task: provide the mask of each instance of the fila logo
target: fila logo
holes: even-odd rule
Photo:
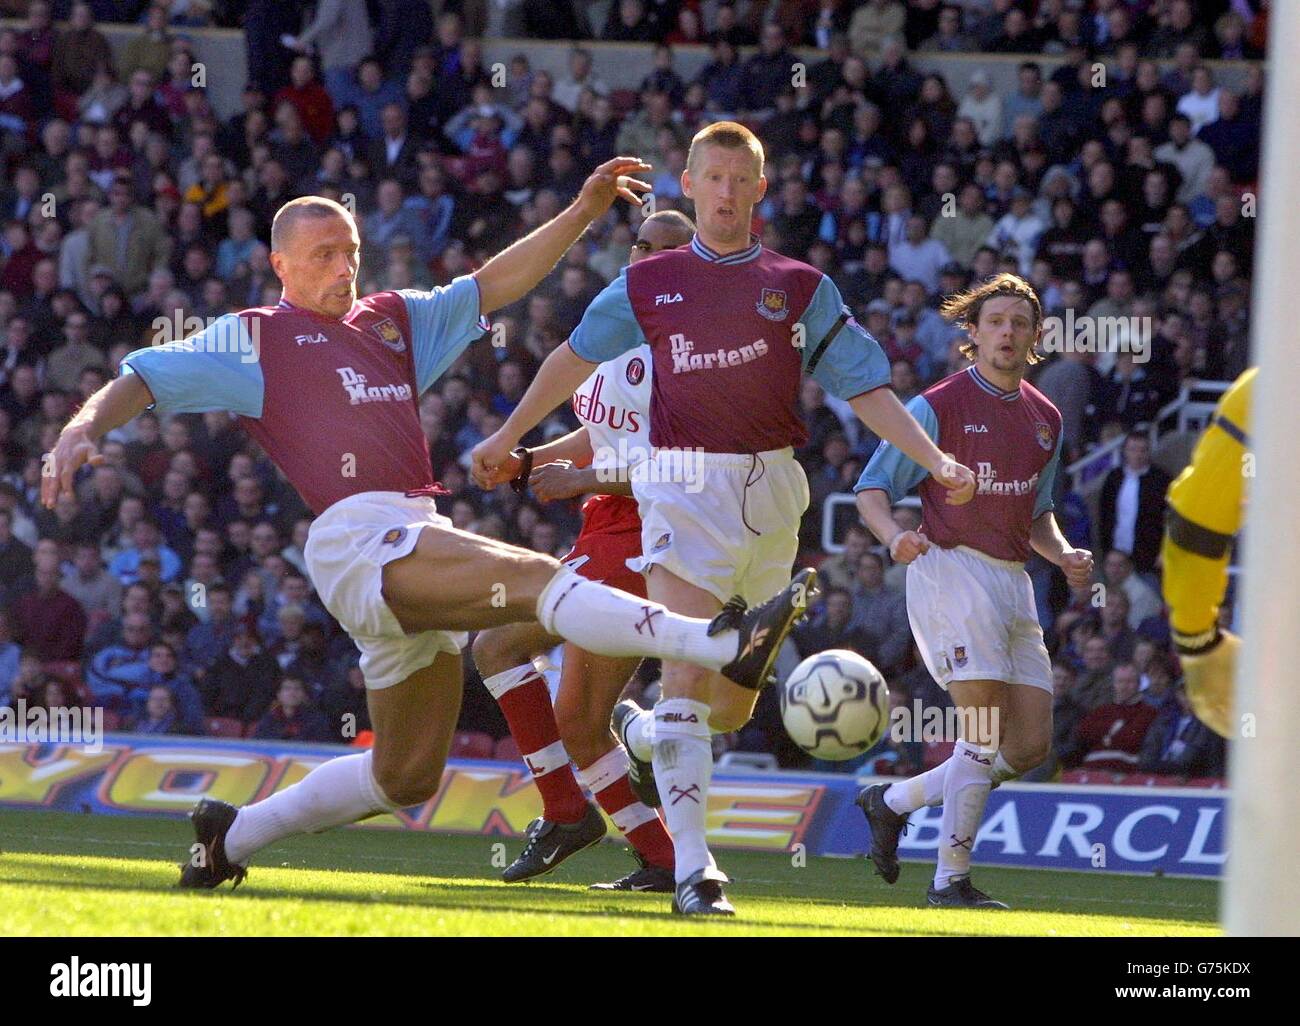
[[[972,424],[966,424],[964,427],[964,432],[968,434],[979,434],[988,433],[987,426],[980,424],[976,425]]]
[[[335,368],[340,376],[351,405],[355,405],[373,402],[408,401],[412,399],[413,392],[410,384],[371,386],[367,384],[367,376],[358,374],[352,367]]]
[[[672,294],[663,294],[655,296],[655,306],[666,305],[683,301],[683,295],[679,292]]]
[[[674,712],[669,712],[656,715],[656,719],[661,722],[666,723],[699,723],[698,716],[694,713],[685,714]]]
[[[300,346],[307,344],[319,344],[327,341],[326,335],[322,332],[314,335],[301,335],[295,336],[295,342]]]

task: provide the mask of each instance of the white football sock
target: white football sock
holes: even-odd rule
[[[651,761],[654,736],[654,722],[652,710],[642,710],[626,722],[625,731],[628,740],[629,750],[635,757],[644,761]],[[720,730],[710,727],[710,736],[735,732],[730,730]]]
[[[643,761],[650,761],[652,757],[654,734],[654,715],[652,710],[642,710],[626,722],[624,731],[628,748],[632,755]]]
[[[655,727],[652,759],[667,829],[673,841],[675,854],[675,879],[679,884],[701,868],[717,868],[706,841],[707,796],[713,768],[711,737],[708,724],[710,710],[707,704],[683,698],[668,698],[660,701],[654,709]]]
[[[992,786],[1019,778],[1022,774],[1008,763],[999,749],[994,761],[990,777]]]
[[[885,803],[897,814],[906,815],[924,806],[934,807],[943,804],[943,791],[949,765],[952,757],[928,771],[905,780],[892,783],[884,794]]]
[[[254,853],[277,840],[296,834],[318,832],[357,821],[377,812],[393,811],[398,808],[383,794],[372,774],[372,750],[332,759],[311,770],[301,781],[257,803],[241,808],[225,839],[225,851],[229,862],[242,864]]]
[[[737,657],[737,632],[728,629],[711,638],[706,633],[709,621],[675,614],[664,606],[583,578],[567,568],[560,569],[538,598],[537,619],[545,629],[595,654],[610,656],[637,656],[689,662],[716,671]]]
[[[991,787],[990,779],[996,751],[965,741],[959,741],[955,746],[945,778],[940,836],[938,850],[938,864],[934,880],[935,889],[943,889],[954,878],[968,875],[975,840]]]

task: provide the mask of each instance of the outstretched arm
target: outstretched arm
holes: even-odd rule
[[[975,487],[974,475],[968,468],[943,454],[919,423],[898,400],[891,388],[883,387],[865,393],[850,400],[850,405],[859,419],[879,437],[891,443],[950,492],[945,500],[951,505],[961,505],[973,498]]]
[[[104,459],[98,452],[97,443],[106,433],[128,422],[154,403],[154,399],[148,387],[138,374],[127,374],[104,386],[88,399],[82,408],[63,429],[52,452],[46,455],[42,466],[41,503],[52,510],[61,492],[71,492],[76,471],[87,462],[95,466]]]
[[[532,449],[535,465],[539,466],[549,463],[564,461],[570,462],[576,467],[586,467],[592,462],[593,454],[588,429],[584,426],[556,439]]]
[[[608,210],[617,196],[639,206],[640,197],[635,190],[648,192],[651,187],[647,183],[625,176],[650,170],[650,165],[631,157],[617,157],[599,166],[586,181],[577,199],[556,217],[494,257],[474,274],[481,293],[481,313],[485,315],[510,304],[523,297],[549,273],[592,221]]]
[[[566,341],[554,350],[546,359],[518,405],[499,430],[472,449],[472,474],[479,487],[490,488],[513,478],[512,467],[517,471],[517,462],[510,457],[511,450],[517,446],[520,438],[539,423],[557,407],[567,400],[591,374],[597,365],[579,357]]]

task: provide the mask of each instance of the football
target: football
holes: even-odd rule
[[[889,720],[889,691],[884,678],[871,662],[853,651],[831,649],[812,655],[799,664],[786,680],[780,694],[783,725],[793,741],[815,758],[831,761],[844,761],[860,755],[876,744],[884,733]]]

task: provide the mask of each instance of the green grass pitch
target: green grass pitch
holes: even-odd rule
[[[1010,914],[925,909],[929,866],[906,862],[899,883],[888,888],[862,859],[809,858],[799,867],[787,855],[718,851],[720,865],[735,881],[728,891],[740,914],[732,921],[687,922],[670,914],[668,895],[591,893],[586,884],[622,875],[634,865],[618,845],[607,843],[576,856],[554,873],[533,884],[504,885],[492,860],[516,854],[522,842],[510,839],[346,829],[276,844],[254,858],[248,878],[237,891],[181,892],[175,884],[192,835],[187,821],[4,809],[0,811],[0,936],[196,935],[267,936],[616,935],[766,935],[919,936],[972,935],[1217,936],[1218,885],[1212,881],[977,867],[975,883],[1014,907]]]

